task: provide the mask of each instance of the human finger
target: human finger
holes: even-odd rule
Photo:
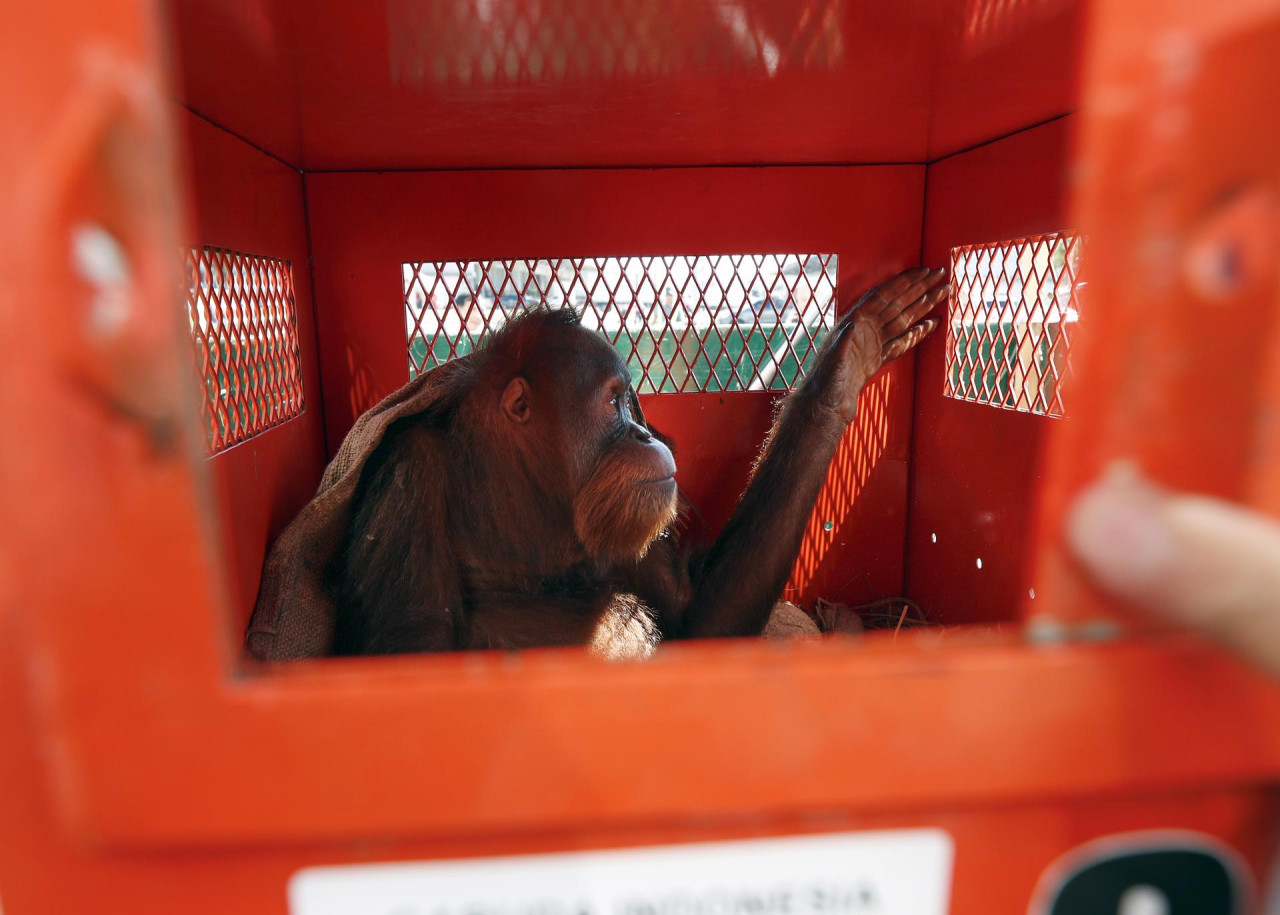
[[[1122,469],[1109,475],[1080,495],[1067,522],[1068,543],[1086,570],[1109,592],[1146,610],[1203,631],[1273,673],[1280,676],[1280,524],[1269,518],[1216,499],[1167,492]]]

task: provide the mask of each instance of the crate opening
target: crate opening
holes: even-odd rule
[[[781,599],[797,604],[826,632],[937,626],[1001,627],[1021,622],[1038,598],[1028,562],[1039,444],[1047,424],[1065,412],[1070,330],[1078,315],[1080,240],[1065,232],[1066,168],[1075,101],[1079,7],[1068,2],[1013,21],[988,4],[884,10],[881,22],[853,29],[837,0],[802,5],[746,1],[737,12],[658,4],[624,23],[583,2],[541,11],[546,29],[523,3],[390,3],[380,15],[335,4],[266,3],[247,9],[171,0],[175,122],[182,142],[191,230],[185,254],[188,317],[235,627],[242,635],[257,596],[263,561],[274,540],[309,500],[355,419],[406,382],[475,351],[489,334],[528,308],[571,307],[622,356],[649,422],[676,443],[678,479],[708,543],[729,521],[782,399],[802,378],[835,323],[871,285],[914,263],[951,267],[955,289],[937,334],[867,383],[854,421],[832,458]],[[945,62],[921,70],[909,63],[945,39]],[[679,25],[653,45],[650,25]]]

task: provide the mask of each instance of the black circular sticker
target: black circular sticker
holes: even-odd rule
[[[1160,832],[1116,836],[1090,843],[1069,853],[1045,873],[1030,909],[1031,915],[1237,915],[1246,911],[1247,890],[1241,879],[1241,868],[1235,853],[1210,837],[1187,833]]]

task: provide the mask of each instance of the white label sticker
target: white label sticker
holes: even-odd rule
[[[432,862],[306,868],[293,876],[288,890],[291,915],[807,915],[946,915],[954,849],[949,835],[939,829],[917,829],[655,847],[639,849]]]

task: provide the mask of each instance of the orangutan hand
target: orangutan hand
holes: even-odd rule
[[[948,295],[950,287],[942,284],[945,278],[945,269],[914,268],[901,273],[869,291],[836,325],[818,353],[814,369],[806,379],[801,390],[813,391],[822,406],[832,411],[847,425],[854,420],[858,396],[864,386],[885,364],[910,350],[940,323],[936,318],[925,319],[929,312]]]

